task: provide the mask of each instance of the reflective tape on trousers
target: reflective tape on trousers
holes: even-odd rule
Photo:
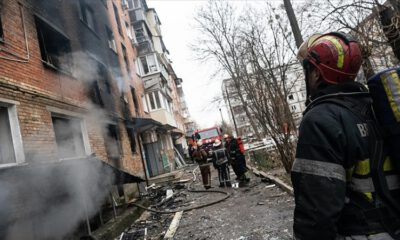
[[[374,192],[375,190],[373,183],[372,178],[361,179],[359,178],[352,178],[350,185],[350,188],[355,191],[363,193]],[[385,177],[388,185],[388,189],[391,190],[399,189],[400,187],[400,180],[399,176],[395,175],[390,175]]]
[[[295,172],[309,174],[318,176],[322,177],[331,178],[337,179],[345,182],[346,180],[346,173],[344,168],[342,165],[333,163],[317,161],[313,160],[298,158],[296,158],[293,164],[292,168],[292,172]]]

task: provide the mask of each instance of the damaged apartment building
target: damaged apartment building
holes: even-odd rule
[[[178,159],[186,147],[184,123],[188,116],[182,113],[183,95],[181,88],[181,79],[177,77],[167,57],[168,52],[161,37],[160,22],[154,9],[148,9],[145,1],[97,0],[0,0],[0,179],[2,186],[0,190],[0,239],[68,239],[87,223],[83,232],[89,232],[100,224],[92,218],[99,217],[103,223],[102,210],[109,203],[129,200],[139,195],[140,186],[153,177],[174,170]]]

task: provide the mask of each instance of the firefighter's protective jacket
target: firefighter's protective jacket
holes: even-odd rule
[[[364,120],[342,106],[328,101],[317,104],[311,103],[312,108],[307,108],[300,127],[296,156],[292,169],[291,177],[294,189],[296,207],[294,213],[294,234],[296,239],[308,240],[319,239],[329,240],[334,239],[339,235],[347,236],[372,234],[383,231],[381,211],[376,211],[377,207],[382,210],[379,204],[379,197],[376,193],[374,184],[371,178],[370,155],[370,140],[366,119],[372,115],[368,111]],[[328,87],[318,96],[341,92],[364,92],[362,85],[355,83],[338,85]],[[391,190],[399,190],[399,178],[392,167],[390,159],[386,159],[384,166],[385,173]],[[370,103],[368,97],[346,97],[354,104],[368,108]],[[385,216],[385,222],[397,224],[393,215],[389,213]]]

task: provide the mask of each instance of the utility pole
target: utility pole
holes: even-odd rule
[[[221,117],[222,123],[224,123],[224,118],[223,117],[221,108],[219,108],[220,113]]]
[[[285,9],[288,16],[291,27],[295,40],[297,48],[299,48],[303,42],[303,40],[301,32],[299,28],[297,20],[291,3],[290,0],[283,0]]]
[[[230,99],[228,94],[227,85],[226,83],[224,86],[226,95],[228,102],[229,108],[232,115],[232,117],[235,129],[236,135],[238,135],[238,131],[235,118],[231,105]]]

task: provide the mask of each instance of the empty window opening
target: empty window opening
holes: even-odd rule
[[[91,89],[90,94],[92,102],[97,105],[101,107],[104,107],[104,103],[102,99],[101,92],[98,81],[94,81],[91,85]]]
[[[136,140],[134,130],[131,128],[127,128],[128,137],[130,142],[130,145],[132,153],[136,153],[137,151],[136,144]]]
[[[121,43],[122,52],[124,60],[128,74],[130,74],[130,70],[129,61],[128,59],[126,47]]]
[[[116,43],[114,35],[112,31],[107,27],[106,28],[107,36],[108,40],[108,44],[109,48],[110,48],[115,52],[117,52]]]
[[[294,96],[292,94],[288,96],[289,101],[290,100],[294,100]]]
[[[114,15],[117,23],[118,31],[121,36],[123,36],[122,30],[121,23],[119,16],[119,13],[117,7],[116,8],[115,4],[113,4]]]
[[[105,135],[104,137],[106,150],[108,157],[112,160],[117,160],[121,157],[120,156],[119,137],[118,130],[117,126],[112,124],[108,124],[106,127]]]
[[[39,18],[35,16],[35,20],[37,31],[40,49],[42,61],[48,66],[61,70],[68,72],[70,72],[71,62],[71,55],[70,57],[71,50],[70,43],[69,39],[55,29],[51,26]]]
[[[11,132],[10,121],[10,120],[7,107],[1,107],[0,105],[0,164],[5,164],[14,163],[16,162],[14,149]]]
[[[52,119],[55,136],[58,149],[58,154],[61,159],[69,158],[80,157],[85,155],[84,143],[83,141],[81,121],[80,119],[74,118],[56,116],[52,116]]]
[[[79,1],[80,5],[80,13],[81,19],[91,30],[95,31],[95,26],[94,13],[93,9],[83,0],[81,0]]]

